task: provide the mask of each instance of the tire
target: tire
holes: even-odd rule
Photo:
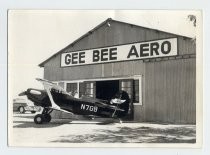
[[[18,109],[21,114],[25,113],[25,108],[22,106],[21,105]]]
[[[44,121],[44,115],[40,114],[37,114],[34,118],[34,122],[37,124],[42,124]]]
[[[32,114],[36,113],[36,111],[31,111]]]
[[[47,124],[48,123],[51,121],[51,115],[49,114],[45,114],[44,116],[44,120]]]

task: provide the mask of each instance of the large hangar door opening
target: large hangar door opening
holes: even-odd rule
[[[119,80],[111,80],[109,81],[96,81],[96,98],[103,99],[103,100],[107,100],[113,97],[119,90]]]

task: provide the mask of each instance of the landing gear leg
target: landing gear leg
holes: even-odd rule
[[[51,120],[51,115],[49,114],[44,114],[44,122],[49,123]]]
[[[42,114],[37,114],[34,118],[34,122],[37,124],[49,123],[51,120],[51,115],[50,114],[53,110],[52,109],[44,108],[42,112]]]

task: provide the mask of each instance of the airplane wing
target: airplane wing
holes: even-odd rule
[[[35,79],[39,81],[43,84],[45,91],[46,89],[46,91],[48,95],[52,106],[48,108],[50,108],[56,110],[67,112],[67,111],[64,110],[59,107],[54,101],[50,90],[53,88],[60,91],[64,93],[66,92],[63,88],[50,81],[43,79],[37,78]]]
[[[45,87],[46,86],[50,88],[50,89],[54,88],[53,89],[59,90],[58,91],[63,93],[68,94],[62,87],[48,80],[44,79],[36,78],[36,80],[41,82],[44,86]]]

